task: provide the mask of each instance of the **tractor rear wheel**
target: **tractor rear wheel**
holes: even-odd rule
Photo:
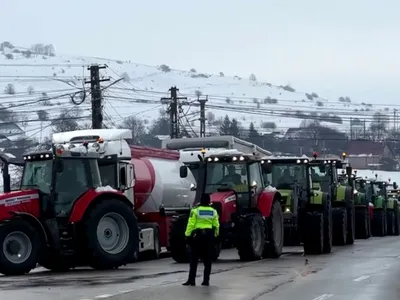
[[[341,246],[346,244],[347,238],[347,225],[348,221],[347,212],[346,208],[342,207],[336,207],[332,209],[333,223],[333,244],[336,245]]]
[[[237,225],[237,236],[236,245],[240,259],[240,260],[245,261],[261,260],[264,249],[265,241],[265,234],[264,221],[261,215],[257,213],[252,213],[244,216],[239,216],[239,221]]]
[[[349,201],[346,207],[347,213],[347,229],[346,244],[352,245],[353,243],[354,245],[355,237],[355,208],[354,201]]]
[[[374,209],[372,222],[371,227],[372,235],[382,237],[386,235],[386,230],[385,213],[383,209],[379,209],[379,210]]]
[[[189,260],[189,254],[186,246],[185,233],[186,228],[188,221],[188,215],[178,215],[174,216],[171,222],[169,234],[169,250],[173,259],[178,263],[187,263]]]
[[[400,214],[399,209],[397,204],[395,204],[395,226],[394,230],[395,228],[394,235],[396,236],[400,235]]]
[[[43,242],[37,229],[35,228],[28,222],[19,218],[15,218],[0,224],[0,273],[7,275],[22,275],[28,273],[36,267]]]
[[[390,235],[394,235],[395,231],[395,223],[396,221],[395,216],[395,212],[392,210],[387,210],[386,216],[387,220],[387,234]]]
[[[305,232],[303,240],[304,254],[322,254],[324,251],[324,216],[322,212],[306,212],[304,218],[304,232]]]
[[[330,253],[332,249],[333,241],[333,228],[332,209],[331,202],[327,194],[324,195],[325,200],[324,211],[323,210],[324,222],[324,242],[323,253]]]
[[[356,239],[368,239],[370,236],[370,232],[369,226],[370,218],[369,213],[367,208],[361,207],[362,208],[357,208],[355,212],[356,219],[355,230],[356,235]]]
[[[129,263],[132,259],[133,254],[138,252],[139,242],[139,230],[137,220],[129,206],[117,199],[107,199],[96,204],[90,212],[84,224],[87,241],[87,247],[89,266],[96,269],[115,269],[122,265]]]

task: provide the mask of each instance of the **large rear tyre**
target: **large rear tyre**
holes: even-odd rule
[[[369,213],[367,208],[361,207],[363,208],[357,208],[355,211],[356,220],[355,229],[356,239],[368,239],[370,236],[370,218]]]
[[[395,229],[394,234],[395,236],[399,236],[400,234],[400,214],[399,209],[397,205],[395,205]]]
[[[89,266],[96,269],[114,269],[131,262],[133,254],[138,252],[139,244],[139,231],[137,221],[130,207],[118,199],[107,199],[96,204],[90,212],[84,224],[87,241],[87,250]]]
[[[0,224],[0,273],[7,275],[22,275],[28,273],[36,267],[43,242],[37,230],[26,221],[18,218],[16,218]]]
[[[241,262],[242,261],[250,261],[261,260],[264,249],[265,241],[265,236],[264,221],[261,215],[257,213],[253,213],[243,216],[239,216],[239,221],[237,225],[237,238],[236,245]]]
[[[332,249],[333,241],[333,226],[332,211],[331,202],[328,196],[326,196],[328,195],[324,196],[325,200],[325,204],[323,213],[324,219],[324,244],[323,253],[330,253]]]
[[[180,263],[187,263],[189,260],[189,254],[186,246],[185,233],[186,228],[188,221],[189,215],[178,215],[174,216],[171,222],[169,234],[169,249],[171,256],[175,262]]]
[[[263,253],[262,256],[266,258],[279,258],[283,252],[284,234],[283,214],[281,206],[279,200],[274,200],[271,210],[270,216],[264,221],[266,237]]]
[[[324,251],[324,216],[322,212],[306,212],[304,218],[304,226],[305,232],[303,241],[304,253],[305,255],[312,254],[322,254]]]
[[[395,212],[392,210],[387,210],[386,216],[387,220],[387,235],[394,235],[395,231],[395,223],[396,221],[395,216]]]
[[[340,208],[333,208],[332,212],[333,220],[333,245],[341,246],[346,244],[347,238],[347,220],[348,220],[346,208],[342,207],[338,207]]]
[[[352,245],[353,243],[354,245],[355,237],[355,208],[354,203],[353,201],[349,201],[346,208],[347,212],[347,229],[346,244]]]
[[[386,228],[385,213],[383,209],[377,210],[375,209],[373,213],[373,219],[371,225],[372,236],[377,236],[382,237],[386,235]]]

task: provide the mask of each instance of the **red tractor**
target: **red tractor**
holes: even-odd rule
[[[100,159],[98,153],[64,151],[61,147],[52,151],[32,154],[24,156],[23,173],[19,191],[10,191],[9,184],[8,163],[3,164],[4,189],[6,193],[0,194],[0,273],[7,275],[19,275],[27,273],[38,264],[52,270],[63,271],[75,266],[86,265],[96,269],[113,269],[130,262],[138,250],[139,238],[137,220],[132,210],[134,205],[120,192],[110,187],[102,187],[98,164]],[[102,159],[117,159],[111,155]]]
[[[198,203],[202,193],[208,193],[211,197],[212,206],[218,211],[220,220],[220,233],[222,241],[231,238],[238,251],[240,259],[244,261],[258,260],[267,257],[279,258],[283,247],[283,213],[281,207],[282,198],[279,192],[265,187],[263,178],[261,161],[256,156],[244,154],[233,150],[227,150],[218,154],[214,154],[204,159],[199,155],[201,162],[198,172],[197,187],[192,188],[197,190],[195,203]],[[172,223],[169,242],[170,251],[175,261],[180,262],[187,261],[187,253],[185,249],[184,233],[188,217],[185,213],[175,217]],[[183,179],[188,176],[188,169],[183,165],[180,169],[180,174]],[[219,249],[217,249],[214,259],[218,257]]]

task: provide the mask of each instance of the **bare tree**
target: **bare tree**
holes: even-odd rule
[[[119,127],[119,128],[130,129],[132,132],[132,143],[137,144],[141,144],[146,133],[144,124],[142,120],[136,117],[132,116],[127,118],[126,118]]]
[[[57,133],[58,132],[72,131],[75,130],[79,129],[79,125],[77,121],[79,118],[81,114],[81,112],[78,107],[74,107],[74,109],[65,109],[60,113],[59,117],[51,121],[51,125],[53,128],[53,132]]]

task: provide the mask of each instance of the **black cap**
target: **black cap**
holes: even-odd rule
[[[210,195],[205,193],[203,193],[200,200],[200,204],[203,205],[209,205],[211,201],[210,200]]]

